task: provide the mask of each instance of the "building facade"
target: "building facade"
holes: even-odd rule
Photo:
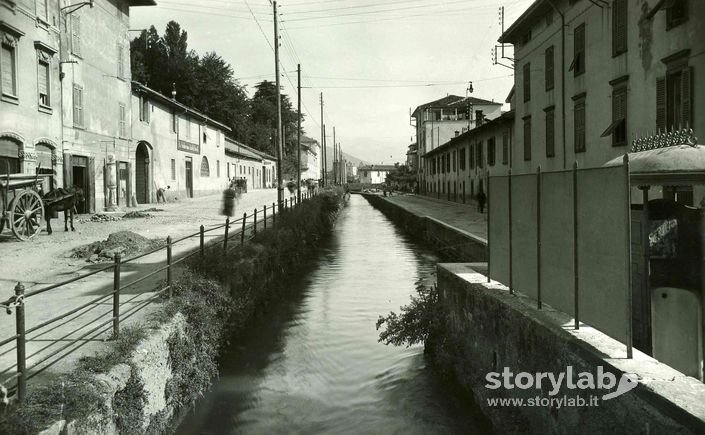
[[[248,189],[272,188],[276,186],[276,162],[271,156],[267,157],[256,150],[243,144],[226,137],[226,166],[228,179],[246,179]]]
[[[319,144],[316,140],[303,135],[301,138],[301,148],[302,152],[301,161],[301,180],[319,180],[321,177],[321,166],[319,157],[321,149]]]
[[[157,189],[168,189],[168,198],[189,198],[223,190],[228,184],[226,165],[226,134],[230,132],[230,128],[204,115],[137,82],[133,82],[131,102],[131,131],[132,145],[130,151],[134,158],[126,162],[119,162],[118,181],[118,205],[122,205],[127,198],[133,198],[137,204],[155,202]]]
[[[368,184],[377,185],[382,184],[386,182],[386,178],[388,173],[397,169],[394,165],[366,165],[358,167],[358,172],[360,183],[364,184]]]
[[[538,166],[547,171],[571,168],[575,161],[579,167],[597,167],[616,157],[627,153],[634,138],[688,127],[694,129],[696,136],[705,130],[705,117],[698,115],[705,106],[705,55],[705,28],[700,24],[699,2],[692,0],[618,0],[607,2],[594,2],[586,0],[540,0],[534,2],[502,36],[500,42],[514,44],[516,104],[515,130],[517,147],[512,163],[515,173],[536,171]],[[703,197],[702,192],[695,192],[695,204]]]
[[[464,97],[449,95],[440,99],[418,106],[412,113],[411,125],[415,128],[417,148],[419,184],[423,189],[427,184],[425,178],[427,174],[424,172],[425,164],[423,160],[425,154],[463,133],[479,125],[486,120],[493,119],[501,115],[502,103],[471,97]]]
[[[514,112],[510,110],[495,119],[487,122],[454,138],[424,155],[425,168],[424,173],[426,173],[424,190],[427,195],[458,202],[468,202],[481,191],[487,194],[487,179],[490,173],[497,174],[506,174],[511,160],[513,144]]]

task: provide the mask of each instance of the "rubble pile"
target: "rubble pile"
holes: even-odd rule
[[[122,218],[119,216],[114,216],[101,213],[96,214],[89,216],[91,217],[79,218],[77,219],[79,223],[96,222],[107,222],[120,221]]]
[[[166,244],[164,240],[150,239],[130,231],[120,231],[115,233],[110,234],[106,240],[96,242],[73,249],[71,255],[72,258],[82,258],[91,263],[98,263],[112,261],[116,253],[120,253],[123,258],[158,248]]]
[[[144,218],[151,218],[152,216],[151,214],[141,211],[133,211],[126,213],[121,217],[125,219]]]

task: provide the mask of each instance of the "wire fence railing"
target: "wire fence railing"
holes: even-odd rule
[[[224,253],[256,236],[258,230],[276,226],[280,212],[300,206],[305,201],[315,196],[315,192],[302,192],[299,197],[293,196],[278,203],[274,202],[234,220],[226,218],[225,223],[207,228],[201,224],[198,231],[176,239],[168,236],[164,245],[149,251],[124,259],[119,251],[115,253],[111,264],[66,280],[26,292],[23,282],[18,282],[14,288],[14,295],[0,303],[8,315],[15,313],[15,334],[0,340],[0,361],[7,359],[7,355],[14,352],[17,360],[6,367],[0,367],[0,384],[8,389],[8,394],[13,395],[21,402],[26,397],[28,381],[65,359],[82,347],[96,340],[104,334],[110,333],[109,339],[119,338],[121,323],[164,296],[171,298],[175,266],[196,255],[204,256],[206,250],[221,247]],[[104,279],[109,282],[112,270],[112,283],[107,292],[76,305],[55,316],[28,325],[28,307],[39,310],[39,304],[28,304],[33,298],[51,291],[65,289],[70,285],[103,274]],[[126,282],[126,272],[123,266],[134,264],[137,260],[162,252],[166,253],[164,264]],[[133,289],[137,284],[144,283],[151,278],[157,279],[156,283],[145,284],[142,289]],[[181,242],[183,249],[179,256],[174,254],[174,247]],[[197,247],[184,243],[197,237],[199,242]],[[35,312],[35,318],[45,314]],[[239,237],[239,244],[231,243]],[[127,295],[128,288],[135,294]],[[222,231],[221,235],[216,235],[218,230]],[[206,236],[212,236],[207,243]]]

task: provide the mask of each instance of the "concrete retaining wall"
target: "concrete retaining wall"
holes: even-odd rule
[[[579,331],[572,330],[570,317],[549,307],[539,311],[533,301],[521,295],[510,295],[507,288],[496,282],[488,283],[486,277],[478,273],[469,264],[438,264],[438,285],[442,303],[450,321],[448,336],[427,344],[428,352],[438,360],[441,353],[452,373],[463,387],[472,392],[484,413],[492,420],[496,433],[609,433],[660,434],[705,433],[705,385],[693,378],[688,377],[636,350],[633,359],[627,359],[625,346],[593,328],[582,326]],[[588,372],[595,375],[599,366],[619,380],[622,374],[635,374],[638,380],[634,389],[609,400],[602,400],[602,395],[616,390],[580,390],[567,388],[565,381],[557,396],[549,396],[550,382],[541,389],[490,389],[486,387],[488,372],[502,372],[505,366],[515,372],[564,374],[571,365],[577,381],[579,372]],[[570,407],[555,405],[533,407],[512,405],[500,407],[488,403],[489,398],[511,398],[582,397],[588,400],[590,395],[600,396],[596,406]]]
[[[389,202],[383,196],[368,194],[361,194],[376,208],[383,213],[408,234],[426,244],[430,245],[446,258],[454,261],[487,262],[487,242],[483,239],[431,217],[427,216],[421,216],[397,204]]]

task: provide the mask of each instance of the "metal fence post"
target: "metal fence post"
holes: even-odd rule
[[[273,201],[272,206],[272,221],[273,219],[272,225],[274,228],[276,221],[276,205]]]
[[[538,165],[537,172],[537,182],[536,187],[537,191],[536,227],[537,241],[536,245],[537,271],[537,307],[540,311],[542,308],[542,293],[541,289],[542,283],[541,269],[542,265],[541,258],[541,167]]]
[[[491,281],[491,255],[490,251],[491,247],[490,243],[491,231],[491,207],[490,203],[491,199],[490,180],[490,172],[488,169],[487,176],[487,235],[487,245],[486,249],[487,261],[487,282],[490,283]],[[463,195],[463,203],[464,201],[464,193]]]
[[[226,218],[224,240],[223,246],[224,252],[227,252],[227,246],[229,234],[229,232],[230,220],[229,217]]]
[[[204,226],[202,225],[200,225],[200,256],[203,257],[204,253]]]
[[[172,259],[172,240],[171,236],[167,236],[167,282],[169,299],[173,296],[172,283],[172,271],[171,267]]]
[[[255,207],[253,215],[253,236],[257,234],[257,210]]]
[[[263,220],[264,230],[266,230],[267,226],[267,209],[266,205],[264,206],[263,207]]]
[[[512,222],[512,173],[511,168],[508,171],[508,192],[507,196],[508,200],[508,219],[509,257],[509,290],[510,294],[514,294],[513,281],[513,245]]]
[[[247,217],[247,213],[245,212],[243,215],[242,221],[241,240],[241,244],[244,244],[245,238],[245,230]]]
[[[24,296],[25,288],[19,281],[15,287],[16,332],[17,336],[16,342],[18,347],[16,353],[17,359],[17,393],[19,401],[23,401],[26,396],[26,382],[27,378],[26,367],[26,342],[25,327]]]
[[[625,224],[626,228],[625,235],[625,246],[627,254],[625,260],[625,267],[626,271],[625,275],[626,281],[627,302],[626,311],[626,324],[627,358],[633,359],[633,330],[632,326],[633,308],[632,256],[631,237],[631,192],[630,169],[629,156],[625,152],[623,161],[625,176],[625,187],[624,185],[626,199],[625,204]]]
[[[576,160],[573,166],[573,234],[574,250],[573,254],[574,266],[574,329],[578,330],[580,321],[579,312],[579,265],[578,242],[578,164]]]
[[[114,254],[114,266],[113,301],[113,338],[117,338],[119,335],[119,319],[120,311],[119,313],[120,295],[120,277],[121,259],[121,255],[119,252]]]

